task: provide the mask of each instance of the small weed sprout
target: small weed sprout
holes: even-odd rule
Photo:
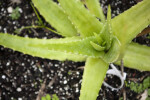
[[[143,83],[138,84],[140,83],[133,83],[135,82],[127,83],[126,81],[126,86],[128,87],[133,91],[137,93],[140,93],[144,91],[144,90],[149,88],[150,86],[150,77],[148,77],[144,79]],[[150,90],[149,89],[149,91],[150,91]]]
[[[19,11],[20,8],[18,7],[16,7],[13,11],[10,16],[12,20],[15,20],[19,19],[19,18],[21,15]]]

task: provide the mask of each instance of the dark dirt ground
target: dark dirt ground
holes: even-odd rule
[[[44,94],[48,93],[49,94],[56,94],[60,100],[78,100],[81,85],[83,70],[81,67],[84,66],[84,62],[78,62],[66,61],[62,62],[54,60],[44,59],[23,54],[19,52],[0,46],[0,100],[36,100],[37,96],[42,84],[45,82]],[[23,26],[37,25],[36,21],[38,20],[30,4],[30,0],[17,0],[22,2],[18,4],[15,3],[13,4],[10,2],[14,0],[0,0],[0,32],[6,32],[11,34],[15,34],[14,30]],[[138,2],[135,0],[100,0],[102,4],[105,15],[107,11],[107,5],[110,4],[112,9],[112,17],[113,17],[126,10]],[[23,36],[42,38],[59,38],[60,36],[53,33],[45,29],[27,29],[29,30],[24,30],[18,35]],[[97,100],[119,100],[122,96],[122,90],[116,91],[112,91],[104,86],[102,86]],[[150,74],[149,72],[142,72],[132,69],[125,68],[125,72],[127,73],[127,81],[130,81],[131,78],[135,80],[140,83],[141,82],[141,78],[149,76]],[[8,11],[7,12],[8,7],[16,8],[18,6],[21,10],[21,17],[16,20],[12,20]],[[133,40],[136,42],[150,46],[150,40],[145,37],[148,35],[144,35]],[[140,95],[132,91],[128,88],[125,88],[126,90],[128,100],[137,100],[137,96]],[[109,83],[114,86],[120,83],[116,77],[110,78],[106,77]],[[46,25],[50,27],[44,20],[45,19],[41,17],[46,24]]]

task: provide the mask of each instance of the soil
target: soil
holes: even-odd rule
[[[65,61],[63,62],[54,60],[44,59],[23,54],[19,52],[0,46],[0,100],[34,100],[38,97],[39,91],[44,83],[45,87],[43,89],[43,93],[40,95],[51,94],[49,95],[56,94],[60,100],[78,100],[80,92],[83,70],[84,62],[79,62]],[[32,7],[31,8],[30,0],[0,0],[0,32],[3,32],[17,35],[25,37],[40,38],[59,38],[62,37],[45,29],[30,29],[24,30],[19,34],[14,33],[15,29],[25,26],[37,25],[37,17]],[[128,9],[137,3],[138,0],[100,0],[105,14],[106,16],[107,9],[107,5],[111,4],[112,12],[112,18]],[[97,100],[119,100],[122,96],[122,89],[118,91],[113,91],[103,85],[98,96]],[[142,72],[132,69],[125,68],[125,72],[127,73],[127,82],[131,81],[131,78],[140,83],[145,77],[150,76],[150,72]],[[14,8],[19,7],[21,16],[16,20],[12,20],[7,9],[10,7]],[[127,100],[136,100],[140,94],[138,94],[130,90],[129,88],[125,87],[127,96]],[[120,82],[118,78],[107,75],[106,79],[111,86],[116,86],[120,84]],[[146,39],[146,35],[134,39],[134,42],[138,42],[138,43],[150,46],[150,39]],[[52,27],[45,22],[44,17],[40,16],[47,27]],[[21,1],[18,3],[12,2],[14,1]]]

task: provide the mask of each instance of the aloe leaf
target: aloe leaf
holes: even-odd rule
[[[100,51],[95,50],[90,43],[90,41],[96,42],[95,41],[95,37],[90,37],[83,39],[79,37],[72,37],[57,39],[43,39],[31,38],[27,38],[16,36],[13,35],[0,33],[0,45],[6,46],[6,47],[14,49],[14,50],[22,52],[26,54],[29,54],[33,56],[44,57],[49,58],[51,59],[56,58],[60,57],[61,58],[57,60],[66,60],[63,58],[67,58],[68,53],[70,55],[78,55],[76,56],[75,56],[75,61],[80,61],[76,59],[78,56],[82,58],[78,58],[82,60],[89,56],[92,57],[103,57],[104,53],[104,51],[98,52]],[[58,56],[57,52],[61,53],[66,54],[65,57],[61,55],[63,57]],[[50,51],[54,53],[51,54],[49,53]],[[68,58],[72,58],[73,60],[73,57],[68,57]],[[47,51],[49,55],[45,55],[47,54]],[[53,54],[55,53],[56,55]],[[32,49],[29,49],[30,48]],[[43,52],[44,51],[46,52]],[[52,55],[52,58],[51,57]]]
[[[14,35],[0,33],[0,45],[2,45],[6,47],[11,48],[14,50],[22,52],[25,54],[29,54],[33,56],[39,57],[52,59],[59,60],[67,60],[65,59],[76,61],[85,61],[86,58],[89,57],[101,58],[105,60],[107,62],[115,62],[118,57],[119,46],[119,42],[118,41],[114,39],[114,42],[112,42],[112,47],[105,55],[105,52],[100,50],[101,51],[96,50],[90,43],[91,41],[95,43],[96,41],[96,37],[92,36],[93,37],[88,37],[84,39],[79,37],[72,37],[56,39],[43,39],[31,38],[27,38],[16,36],[12,36]]]
[[[94,37],[95,36],[97,41],[99,45],[102,45],[103,44],[103,40],[99,35],[99,34],[94,33]]]
[[[78,39],[75,40],[72,38],[69,40],[65,38],[59,39],[42,40],[39,39],[37,40],[32,39],[33,42],[34,40],[34,44],[32,41],[30,45],[29,43],[29,46],[34,47],[39,47],[39,46],[44,49],[44,48],[50,50],[54,50],[63,52],[70,53],[78,55],[88,56],[93,57],[102,57],[104,55],[104,51],[101,51],[101,52],[94,49],[92,45],[90,44],[90,40],[91,41],[95,42],[95,37],[87,37],[89,38],[80,39],[76,40]]]
[[[111,44],[113,36],[111,26],[111,10],[110,6],[108,6],[107,19],[107,21],[106,21],[104,26],[100,34],[100,35],[102,38],[106,43],[106,50],[108,50],[111,46]]]
[[[76,36],[77,34],[77,32],[75,28],[72,24],[70,20],[69,20],[67,15],[64,12],[60,6],[59,6],[54,2],[52,1],[54,0],[32,0],[32,1],[40,13],[45,19],[48,22],[58,31],[60,35],[68,37],[72,36]]]
[[[59,0],[59,2],[61,6],[67,14],[68,14],[71,21],[77,29],[78,31],[81,35],[83,37],[93,36],[93,34],[94,32],[98,34],[102,28],[103,26],[103,24],[99,22],[99,20],[92,15],[84,6],[82,2],[79,0]]]
[[[121,48],[120,49],[121,45],[120,42],[115,35],[114,37],[113,35],[111,25],[111,10],[110,6],[108,6],[107,19],[107,21],[106,21],[104,26],[100,34],[100,36],[105,42],[104,41],[105,45],[106,49],[105,47],[105,53],[102,59],[107,62],[112,63],[118,60],[120,56]]]
[[[45,58],[53,60],[59,60],[63,61],[66,60],[81,61],[85,61],[87,57],[86,56],[74,54],[60,51],[45,49],[47,48],[42,48],[42,46],[38,45],[40,46],[35,47],[31,46],[32,42],[33,44],[36,43],[40,43],[44,41],[44,40],[39,41],[38,39],[33,39],[16,36],[12,36],[14,35],[0,33],[0,45],[3,45],[5,47],[10,48],[17,51],[22,52],[25,54],[27,54],[38,57]],[[69,37],[68,39],[65,39],[69,41]],[[78,38],[74,38],[74,40],[76,39]],[[59,41],[59,40],[60,39],[56,40]],[[72,37],[71,39],[73,39]]]
[[[145,71],[150,71],[150,47],[144,46],[145,45],[140,45],[136,43],[131,43],[126,50],[125,54],[123,58],[124,66],[131,68],[140,70]],[[119,65],[120,63],[121,62],[117,62],[115,63]]]
[[[83,100],[96,100],[97,97],[102,84],[106,74],[106,72],[108,68],[109,64],[103,61],[102,59],[94,58],[89,57],[86,62],[85,69],[84,67],[83,79],[81,87],[80,96],[80,98],[78,99]]]
[[[118,60],[120,55],[120,53],[121,47],[120,49],[121,45],[120,42],[115,36],[112,41],[111,47],[108,52],[105,53],[103,59],[105,61],[109,63],[112,63]]]
[[[90,42],[90,43],[93,47],[94,48],[98,51],[102,51],[105,50],[105,47],[103,47],[91,41]]]
[[[102,7],[100,5],[99,0],[85,0],[85,3],[87,7],[90,11],[92,13],[98,18],[101,19],[102,22],[105,23],[105,15],[104,15]]]
[[[119,15],[112,20],[112,24],[113,34],[118,38],[121,43],[121,49],[122,49],[121,51],[123,52],[125,47],[127,46],[126,44],[130,42],[131,42],[132,39],[146,27],[150,24],[150,0],[143,0],[143,1],[139,3],[123,13]]]

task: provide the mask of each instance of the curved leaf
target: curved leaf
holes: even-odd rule
[[[112,41],[111,47],[108,52],[105,53],[103,59],[105,61],[109,63],[112,63],[118,60],[119,58],[121,47],[120,49],[121,45],[120,42],[115,36]]]
[[[67,15],[64,12],[61,7],[59,7],[55,2],[54,4],[53,0],[32,0],[34,4],[39,11],[40,13],[46,20],[48,22],[55,28],[56,28],[56,31],[57,29],[60,35],[69,37],[72,36],[77,36],[77,32],[75,28],[72,24],[70,20],[69,20]]]
[[[69,42],[67,38],[59,39],[52,39],[46,40],[38,39],[34,40],[36,39],[31,39],[30,43],[29,46],[34,47],[35,47],[35,48],[40,46],[40,47],[44,49],[44,48],[50,50],[54,50],[63,52],[70,53],[78,55],[88,56],[93,57],[102,57],[104,55],[104,51],[101,51],[101,52],[94,49],[92,45],[91,46],[90,41],[95,41],[95,37],[90,37],[82,39],[77,39],[73,40],[73,38],[70,38]],[[34,43],[32,42],[31,41],[34,41]]]
[[[143,1],[139,3],[123,13],[117,16],[113,19],[112,20],[112,25],[113,33],[119,40],[121,44],[121,55],[122,57],[122,52],[123,54],[128,43],[130,43],[135,36],[139,33],[150,24],[150,0],[143,0]]]
[[[108,6],[107,19],[107,21],[106,21],[104,26],[100,34],[100,35],[102,38],[106,43],[106,50],[108,50],[111,46],[113,35],[112,31],[111,27],[112,29],[111,22],[111,10],[110,6]]]
[[[67,14],[68,14],[71,21],[75,26],[76,27],[78,31],[81,35],[83,37],[93,36],[95,34],[93,34],[94,32],[98,34],[102,28],[103,26],[103,24],[99,22],[99,20],[95,17],[84,7],[83,3],[79,0],[59,0],[59,2],[61,6]]]
[[[124,66],[131,68],[140,70],[145,71],[150,71],[150,47],[144,46],[145,45],[140,45],[136,43],[131,43],[126,50],[125,54],[123,58]],[[116,62],[116,64],[120,65],[120,62]]]
[[[90,43],[93,47],[95,49],[98,51],[102,51],[105,50],[105,47],[103,47],[91,41],[90,42]]]
[[[53,60],[59,60],[63,61],[66,60],[81,61],[85,61],[87,57],[88,56],[79,55],[65,52],[53,50],[45,49],[47,48],[42,48],[40,45],[36,47],[31,46],[31,44],[37,43],[37,44],[45,40],[38,41],[38,39],[33,39],[16,36],[12,36],[14,35],[0,33],[0,45],[3,45],[5,47],[10,48],[17,51],[23,52],[24,54],[28,54],[34,56],[43,58],[47,58]]]
[[[90,11],[92,13],[97,17],[100,19],[101,19],[102,22],[105,23],[105,15],[104,15],[102,7],[100,5],[99,0],[85,0],[85,3],[87,7]]]
[[[106,72],[108,68],[109,64],[103,61],[102,59],[94,58],[89,57],[86,62],[85,69],[84,67],[83,79],[81,87],[80,98],[80,100],[96,100],[97,97],[102,84],[106,74]]]
[[[67,60],[65,59],[76,61],[83,61],[88,57],[101,58],[105,60],[107,62],[113,62],[117,60],[118,56],[118,54],[117,56],[119,50],[118,48],[120,47],[117,40],[114,40],[114,41],[110,50],[106,53],[103,51],[99,51],[94,48],[91,44],[90,42],[96,42],[96,37],[90,37],[83,39],[79,37],[75,37],[55,39],[46,39],[28,38],[22,37],[10,35],[11,34],[6,34],[0,33],[0,45],[2,45],[17,51],[23,52],[25,54],[30,54],[30,55],[39,57],[52,59],[59,60]]]

